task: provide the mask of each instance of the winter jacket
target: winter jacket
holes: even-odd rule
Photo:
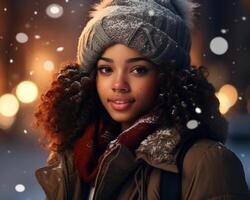
[[[189,149],[183,161],[182,180],[181,188],[183,193],[181,195],[183,200],[250,200],[250,196],[248,187],[246,183],[242,164],[235,154],[225,147],[222,143],[209,139],[200,139]],[[153,143],[157,140],[152,140],[150,144],[145,149],[134,154],[123,145],[118,145],[109,152],[102,162],[96,180],[96,186],[93,200],[155,200],[162,199],[160,195],[160,191],[164,193],[165,189],[161,183],[161,176],[162,172],[180,173],[174,162],[158,162],[149,155],[150,149],[155,148],[160,148],[165,144]],[[74,168],[72,151],[68,150],[61,153],[52,153],[48,160],[48,166],[36,170],[36,176],[45,193],[48,200],[88,200],[90,188],[88,184],[82,182]],[[177,150],[174,157],[178,154]],[[163,151],[161,155],[165,155]]]

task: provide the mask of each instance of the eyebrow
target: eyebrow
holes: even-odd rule
[[[130,58],[126,60],[127,65],[129,63],[131,63],[141,61],[145,61],[150,63],[153,64],[155,64],[153,62],[148,59],[144,57],[133,57],[135,58]],[[100,60],[103,60],[107,62],[113,63],[113,60],[109,58],[104,57],[100,57]]]

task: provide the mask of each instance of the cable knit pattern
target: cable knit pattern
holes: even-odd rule
[[[91,13],[91,18],[85,27],[79,39],[77,57],[78,63],[88,72],[92,70],[96,62],[106,48],[116,43],[120,43],[135,49],[153,62],[159,65],[166,65],[172,63],[181,68],[189,67],[190,61],[191,33],[189,27],[189,20],[185,13],[193,7],[193,3],[188,3],[188,0],[180,0],[176,1],[166,0],[109,0],[105,0],[96,5]]]

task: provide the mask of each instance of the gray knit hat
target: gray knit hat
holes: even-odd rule
[[[191,39],[190,28],[192,9],[195,5],[187,0],[104,0],[100,3],[95,5],[94,10],[90,13],[91,18],[81,33],[78,44],[77,61],[83,69],[89,72],[94,66],[105,49],[113,44],[120,43],[135,49],[155,63],[159,65],[167,65],[173,63],[180,68],[184,68],[190,64],[190,55]]]

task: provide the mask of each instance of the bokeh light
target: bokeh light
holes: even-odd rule
[[[24,192],[25,190],[25,186],[22,184],[18,184],[15,186],[15,190],[18,192]]]
[[[58,18],[62,16],[63,14],[63,7],[58,4],[50,4],[46,9],[46,13],[49,17],[54,18]]]
[[[3,116],[8,117],[10,117],[15,116],[19,109],[19,103],[15,96],[12,94],[5,94],[0,97],[0,112]]]
[[[16,38],[17,42],[22,43],[26,43],[27,42],[29,38],[28,38],[27,34],[26,34],[22,32],[21,32],[17,34],[16,33]]]
[[[206,66],[208,69],[209,74],[208,78],[209,82],[211,82],[216,89],[217,92],[221,87],[223,85],[231,81],[231,72],[229,66],[224,63],[218,61],[216,62],[211,62],[206,65]]]
[[[64,49],[64,47],[59,47],[55,50],[58,52],[62,52]]]
[[[247,20],[247,17],[246,16],[242,16],[242,20],[245,21]]]
[[[195,111],[197,114],[201,114],[202,112],[201,108],[197,107],[196,106]]]
[[[217,98],[218,98],[220,103],[220,107],[219,108],[221,113],[223,114],[227,113],[230,108],[231,107],[237,102],[238,98],[238,94],[237,90],[233,85],[227,84],[221,87],[218,93],[216,93]]]
[[[34,35],[35,40],[36,39],[40,39],[42,37],[39,35]]]
[[[221,33],[224,34],[228,33],[229,30],[227,29],[221,29]]]
[[[29,103],[34,102],[38,95],[38,90],[37,85],[30,81],[24,81],[20,83],[19,83],[16,90],[16,94],[19,100],[24,103]]]
[[[238,98],[238,93],[236,89],[233,85],[227,84],[223,86],[222,86],[220,90],[220,93],[222,93],[228,97],[229,101],[230,107],[234,105],[237,102]]]
[[[155,11],[151,9],[148,11],[149,16],[154,16],[155,15]]]
[[[199,124],[197,120],[192,120],[188,121],[186,125],[188,129],[192,129],[190,130],[195,129],[198,127],[198,123]]]
[[[15,116],[9,117],[3,116],[0,112],[0,129],[6,130],[10,128],[14,123],[16,118]]]
[[[219,109],[221,114],[223,114],[227,113],[230,107],[230,101],[228,97],[224,94],[222,92],[218,92],[217,94],[216,92],[216,96],[218,99],[220,104]]]
[[[46,60],[43,65],[43,68],[47,71],[53,71],[54,69],[54,63],[52,61],[48,60]]]
[[[226,53],[228,49],[229,46],[227,40],[222,37],[215,37],[210,43],[210,49],[214,54],[218,55],[222,55]]]

